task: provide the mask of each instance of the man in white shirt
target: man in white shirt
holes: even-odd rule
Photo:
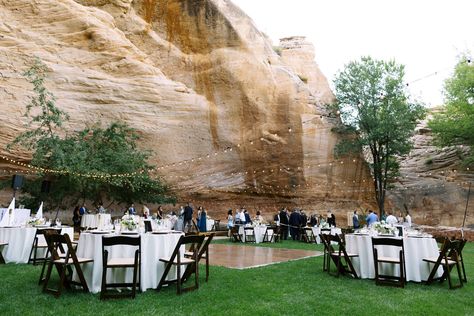
[[[391,211],[389,211],[389,214],[386,219],[386,223],[393,226],[394,225],[398,223],[398,221],[396,217],[395,217]]]
[[[405,218],[406,222],[407,222],[407,226],[410,227],[412,226],[411,216],[410,216],[408,211],[406,212],[407,214]]]

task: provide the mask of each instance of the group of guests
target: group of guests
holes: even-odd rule
[[[406,223],[407,226],[410,227],[412,226],[412,222],[411,217],[408,211],[406,211],[405,219],[400,212],[399,219],[393,215],[393,211],[388,211],[388,215],[383,219],[387,224],[393,225],[398,224],[402,224]],[[377,212],[369,209],[368,214],[365,219],[366,221],[367,227],[371,227],[374,223],[379,222],[379,218]],[[353,225],[354,229],[360,228],[360,220],[356,210],[353,215]]]

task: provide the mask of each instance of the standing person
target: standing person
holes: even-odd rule
[[[161,206],[158,206],[157,213],[157,219],[162,220],[164,218],[164,214]],[[181,208],[183,208],[182,206]]]
[[[242,208],[240,210],[239,216],[241,225],[244,226],[245,226],[246,223],[245,210],[246,209]]]
[[[184,219],[183,217],[184,223],[183,227],[185,233],[187,233],[192,226],[192,223],[193,209],[190,205],[189,201],[184,209]]]
[[[144,219],[148,219],[150,215],[150,211],[148,207],[145,205],[143,205],[143,209],[142,210]]]
[[[75,231],[79,231],[81,220],[80,210],[79,206],[77,206],[74,208],[73,215],[73,223],[74,229]]]
[[[261,211],[257,211],[255,219],[255,221],[262,223],[263,222],[263,218],[260,212]]]
[[[376,222],[378,221],[378,218],[376,214],[371,210],[369,210],[369,213],[366,218],[367,226],[370,227]]]
[[[279,212],[277,212],[274,217],[274,221],[276,226],[280,226],[280,217]]]
[[[405,219],[407,223],[407,226],[410,227],[412,226],[412,222],[411,217],[407,209],[406,214],[406,215]]]
[[[327,214],[327,221],[330,226],[336,227],[336,222],[335,215],[329,210]]]
[[[287,240],[288,236],[288,227],[289,219],[285,208],[282,208],[279,215],[280,219],[280,223],[282,238],[283,240]]]
[[[300,212],[301,218],[301,227],[306,227],[308,222],[308,220],[307,216],[304,211],[305,210],[301,210],[301,214]]]
[[[199,219],[199,231],[202,232],[207,232],[207,215],[205,209],[201,207],[201,209]]]
[[[80,217],[81,216],[85,214],[88,214],[89,213],[85,205],[85,203],[83,203],[79,210]]]
[[[198,228],[200,227],[200,218],[202,210],[202,208],[200,205],[197,210],[197,214],[196,221]]]
[[[136,215],[136,210],[134,204],[132,203],[128,210],[129,215]]]
[[[231,229],[232,229],[234,225],[233,220],[232,209],[229,209],[228,213],[227,214],[227,225],[228,233],[228,237],[231,237]]]
[[[353,214],[352,220],[353,222],[353,228],[355,229],[359,229],[360,227],[359,219],[357,214],[357,210],[355,210]]]
[[[289,219],[290,233],[293,240],[299,240],[299,234],[301,222],[301,215],[300,215],[298,210],[294,209],[291,213]]]
[[[246,224],[252,224],[252,221],[249,214],[247,210],[245,209],[244,213],[245,219]]]
[[[392,211],[389,211],[388,214],[389,214],[386,218],[386,223],[393,226],[393,225],[397,224],[398,221],[396,217],[394,216]]]

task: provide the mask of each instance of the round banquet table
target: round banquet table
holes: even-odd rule
[[[37,228],[33,227],[0,227],[0,241],[4,242],[8,242],[8,245],[3,248],[2,254],[6,262],[21,263],[28,263],[30,253]],[[73,241],[74,233],[73,227],[64,226],[65,227],[61,227],[61,234],[67,233]],[[44,257],[44,250],[38,250],[37,257]],[[39,239],[39,243],[45,243],[44,236],[40,234]]]
[[[96,228],[103,227],[103,226],[108,224],[111,220],[111,214],[84,214],[83,216],[82,214],[81,224],[80,226],[86,228],[84,227]]]
[[[317,245],[321,243],[320,236],[319,236],[321,232],[321,227],[320,227],[314,226],[316,227],[312,227],[312,229],[313,233],[316,238]],[[340,234],[342,233],[341,229],[336,227],[332,227],[330,233],[331,235]],[[327,235],[328,231],[327,231],[322,232]]]
[[[160,234],[144,233],[140,234],[141,238],[140,289],[144,291],[151,288],[153,289],[157,287],[165,268],[165,263],[158,260],[161,258],[169,258],[171,255],[179,239],[184,234],[181,232],[172,232],[174,233]],[[101,291],[102,271],[102,237],[105,234],[96,234],[83,232],[80,236],[77,249],[77,257],[90,258],[94,259],[94,263],[87,263],[82,265],[82,269],[89,289],[92,293],[97,293]],[[133,277],[133,273],[132,269],[127,269],[120,268],[116,269],[110,269],[107,273],[107,278],[108,282],[132,282]],[[136,248],[131,246],[114,246],[109,249],[109,258],[124,257],[133,257]],[[175,275],[175,268],[171,268],[169,275],[171,276]],[[180,253],[184,256],[184,250]],[[77,280],[76,274],[74,277]]]
[[[412,281],[419,282],[427,280],[433,266],[423,261],[423,258],[432,257],[438,258],[439,253],[438,246],[435,239],[431,237],[404,237],[405,264],[406,268],[406,281]],[[368,235],[347,234],[345,237],[346,245],[346,249],[348,253],[355,253],[360,256],[352,259],[357,273],[360,278],[375,278],[372,244],[372,237]],[[390,274],[399,275],[399,269],[397,265],[384,264],[380,264],[380,274]],[[398,252],[396,247],[386,246],[378,249],[381,256],[398,257]],[[438,272],[438,276],[441,276],[441,268]]]
[[[267,229],[267,226],[265,225],[258,225],[254,227],[255,241],[257,243],[262,243],[264,238],[265,233]],[[244,229],[244,226],[241,225],[239,228],[239,236],[240,234],[242,239],[245,243]]]

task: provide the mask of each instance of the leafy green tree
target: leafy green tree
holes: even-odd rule
[[[444,89],[445,101],[446,103],[443,111],[435,114],[433,118],[428,125],[432,130],[434,134],[436,144],[441,146],[464,145],[470,146],[470,151],[464,159],[464,163],[471,166],[474,165],[474,63],[466,56],[462,56],[455,67],[453,76],[445,81]]]
[[[410,138],[413,134],[418,121],[423,118],[425,112],[422,105],[410,99],[404,83],[404,66],[398,64],[394,61],[375,60],[370,57],[364,57],[359,61],[353,61],[346,65],[344,69],[337,74],[334,82],[337,101],[336,105],[341,117],[343,126],[339,130],[347,135],[336,147],[336,155],[355,154],[370,156],[370,163],[375,191],[375,198],[381,214],[383,216],[385,198],[387,187],[391,180],[398,175],[399,165],[396,158],[408,153],[412,145]]]
[[[98,204],[106,200],[119,203],[144,202],[159,203],[174,202],[174,198],[167,193],[167,188],[159,180],[151,178],[150,173],[153,168],[147,163],[151,153],[138,148],[139,135],[136,130],[120,122],[111,123],[108,127],[102,128],[98,123],[83,130],[59,136],[58,132],[69,117],[66,113],[56,107],[53,95],[44,87],[46,67],[41,61],[35,60],[35,64],[24,74],[33,85],[35,93],[27,107],[26,116],[31,118],[29,125],[33,128],[21,134],[12,142],[11,146],[23,146],[33,151],[31,164],[41,168],[40,177],[27,182],[23,190],[27,194],[22,201],[25,205],[35,206],[42,200],[46,201],[52,206],[66,207],[74,204],[81,200],[92,200]],[[47,196],[41,192],[41,183],[45,177],[52,181],[51,191]]]

